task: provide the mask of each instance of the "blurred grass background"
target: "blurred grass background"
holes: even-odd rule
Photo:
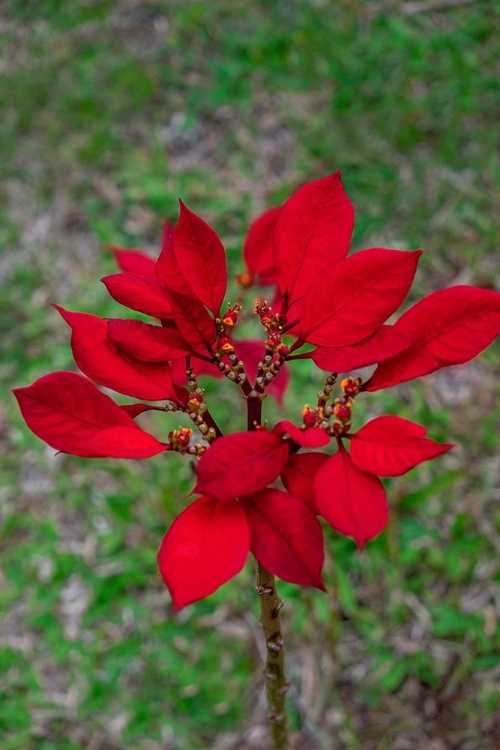
[[[228,249],[232,271],[239,271],[239,249],[248,221],[264,207],[283,200],[303,182],[340,169],[357,213],[354,246],[424,247],[414,297],[445,285],[469,283],[500,289],[498,237],[500,7],[493,1],[276,1],[4,0],[0,8],[0,178],[1,377],[0,742],[1,750],[187,750],[267,747],[252,566],[218,593],[174,617],[155,567],[156,547],[191,486],[190,467],[177,456],[144,462],[88,461],[53,454],[24,427],[9,390],[50,371],[72,367],[68,331],[48,301],[103,315],[120,314],[97,280],[114,269],[104,242],[157,250],[161,219],[176,218],[178,195],[220,232]],[[329,534],[328,596],[282,584],[294,746],[301,749],[498,749],[500,677],[500,571],[499,343],[477,361],[363,400],[359,418],[392,411],[429,425],[431,437],[457,442],[454,453],[388,484],[393,513],[390,528],[360,556],[350,541]],[[307,364],[300,366],[286,405],[290,416],[314,396],[320,382]],[[226,387],[217,415],[228,427],[239,428],[239,404]],[[160,424],[145,415],[141,424],[154,428]],[[265,404],[271,420],[277,408]]]

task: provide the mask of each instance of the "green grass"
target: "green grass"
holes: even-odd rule
[[[102,242],[157,249],[162,217],[176,218],[178,196],[215,226],[225,241],[233,272],[239,270],[239,249],[248,221],[265,206],[281,201],[302,182],[339,169],[357,211],[354,245],[424,248],[414,297],[451,283],[473,283],[498,289],[499,120],[497,7],[486,1],[436,12],[408,13],[409,3],[234,2],[12,1],[2,10],[0,246],[1,365],[0,457],[0,745],[3,750],[209,748],[228,733],[265,720],[256,702],[261,689],[257,615],[251,568],[209,599],[174,617],[156,572],[155,549],[191,487],[191,469],[177,456],[140,463],[55,458],[22,424],[9,389],[53,370],[72,367],[67,331],[49,301],[107,316],[118,310],[97,280],[114,268]],[[294,732],[306,726],[317,747],[329,748],[332,735],[349,750],[393,747],[399,740],[420,748],[441,737],[453,748],[493,749],[498,690],[499,480],[499,344],[470,366],[359,401],[359,420],[370,413],[396,412],[429,426],[431,437],[458,443],[454,453],[388,484],[393,510],[390,528],[360,556],[350,541],[329,534],[327,576],[331,597],[283,584],[291,690],[290,711]],[[290,416],[319,389],[310,367],[301,366],[286,401]],[[226,390],[217,415],[228,426],[239,425],[237,398]],[[278,415],[275,406],[265,404],[270,421]]]

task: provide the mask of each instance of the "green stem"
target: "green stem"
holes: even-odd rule
[[[286,712],[285,707],[285,696],[289,686],[286,679],[284,669],[284,657],[283,638],[281,629],[280,612],[283,602],[277,594],[274,576],[257,563],[258,568],[257,577],[257,592],[260,598],[261,614],[261,621],[266,643],[266,663],[264,673],[266,680],[266,688],[269,712],[270,730],[274,750],[285,750],[289,749]]]

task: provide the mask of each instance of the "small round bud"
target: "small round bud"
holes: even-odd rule
[[[192,412],[196,412],[199,408],[200,404],[202,403],[202,399],[200,395],[196,393],[191,394],[187,404],[188,411]]]
[[[250,287],[253,282],[253,278],[251,274],[246,272],[236,275],[236,281],[238,285],[245,289]]]
[[[280,356],[284,358],[288,356],[290,353],[290,347],[282,343],[277,346],[276,351]]]
[[[341,388],[347,396],[355,396],[360,393],[362,382],[361,378],[348,377],[341,381],[340,386]]]
[[[307,427],[313,427],[317,425],[318,419],[318,414],[315,409],[313,409],[307,404],[302,411],[303,424]]]
[[[342,422],[348,421],[351,417],[351,408],[343,403],[338,403],[333,406],[333,414]]]

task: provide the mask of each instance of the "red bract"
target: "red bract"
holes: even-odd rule
[[[414,341],[413,337],[397,330],[394,326],[382,325],[372,336],[353,345],[341,347],[318,347],[309,355],[320,369],[330,372],[348,372],[369,365],[384,361],[408,349]]]
[[[312,512],[316,513],[316,497],[314,483],[316,474],[323,464],[329,460],[329,456],[321,453],[306,453],[291,455],[285,466],[281,476],[284,485],[288,492],[306,505]]]
[[[249,275],[245,285],[250,285],[256,280],[262,284],[268,284],[275,283],[277,275],[275,264],[274,245],[274,236],[277,219],[281,210],[281,207],[273,207],[260,214],[251,224],[243,244],[243,259]]]
[[[127,272],[124,272],[101,278],[110,295],[119,303],[133,310],[158,318],[167,318],[171,316],[171,311],[167,287],[163,282],[153,276]]]
[[[291,495],[276,489],[267,489],[244,499],[244,507],[247,514],[251,532],[251,550],[259,561],[272,573],[289,582],[311,586],[324,590],[321,574],[324,555],[321,528],[315,517],[304,505]]]
[[[129,272],[142,275],[150,275],[154,276],[155,272],[155,260],[140,250],[132,249],[120,248],[112,245],[108,245],[108,249],[113,252],[117,266],[124,272]]]
[[[290,306],[310,290],[318,287],[318,282],[323,283],[322,277],[332,265],[344,259],[348,251],[354,224],[354,213],[352,205],[343,188],[339,171],[330,176],[304,185],[285,203],[277,219],[275,238],[276,266],[278,273],[278,282],[281,293],[286,296]]]
[[[108,336],[121,352],[141,362],[148,363],[166,362],[188,356],[192,353],[192,349],[182,337],[177,329],[150,325],[137,320],[108,319]]]
[[[351,440],[351,446],[350,455],[356,466],[364,471],[383,477],[397,476],[405,473],[422,462],[432,459],[451,449],[453,444],[439,444],[425,437],[426,428],[398,416],[381,416],[369,422],[355,434],[349,436]]]
[[[467,286],[457,286],[435,292],[419,302],[402,315],[395,325],[395,329],[414,338],[414,343],[401,353],[380,365],[366,388],[373,391],[430,373],[441,367],[465,363],[472,359],[490,344],[500,334],[500,294],[494,291]]]
[[[406,296],[412,283],[421,251],[407,252],[374,248],[356,254],[332,267],[324,276],[321,285],[310,288],[302,303],[300,321],[300,340],[329,347],[349,346],[372,336],[387,318],[399,308]]]
[[[165,404],[133,403],[119,406],[81,375],[61,372],[42,377],[31,386],[15,390],[27,426],[55,449],[85,457],[147,458],[166,451],[186,454],[195,462],[197,498],[181,513],[166,535],[159,550],[159,566],[177,609],[212,593],[241,569],[250,549],[262,567],[289,582],[322,588],[323,538],[317,514],[338,532],[353,538],[361,549],[386,527],[388,516],[387,496],[379,477],[397,476],[453,447],[427,438],[425,428],[397,415],[378,416],[353,433],[357,398],[450,365],[464,363],[482,351],[500,333],[500,294],[464,285],[432,293],[401,315],[392,326],[385,323],[405,301],[421,252],[373,248],[347,256],[354,223],[353,209],[337,173],[300,187],[283,206],[264,211],[252,223],[244,241],[243,256],[247,271],[237,277],[241,289],[224,308],[227,276],[223,244],[213,229],[181,202],[179,223],[164,225],[158,261],[139,250],[111,247],[120,271],[102,279],[112,297],[127,308],[153,317],[151,323],[130,319],[105,319],[55,306],[72,330],[71,343],[77,367],[96,383],[132,397]],[[262,419],[262,405],[269,394],[282,404],[293,360],[306,358],[329,373],[314,405],[304,405],[297,423],[282,418],[270,431]],[[209,399],[198,379],[203,374],[230,381],[246,414],[248,431],[224,436],[210,409]],[[186,424],[170,425],[165,444],[140,428],[133,420],[152,410],[189,417]],[[261,334],[242,339],[237,325],[253,311],[244,305],[245,289],[258,283],[275,285],[268,298],[258,298],[253,309]],[[369,381],[350,375],[337,383],[339,374],[369,365],[378,365]],[[227,399],[237,418],[241,408]],[[320,453],[303,452],[304,448],[324,450]],[[286,491],[274,486],[281,479]]]
[[[275,434],[260,430],[255,432],[242,432],[219,438],[202,457],[198,465],[195,492],[210,494],[221,499],[256,493],[264,488],[278,477],[286,462],[288,455],[288,445]]]
[[[148,458],[166,450],[166,446],[138,427],[127,413],[82,376],[68,372],[59,372],[42,377],[30,386],[14,390],[26,423],[35,434],[57,450],[83,457]]]
[[[386,526],[388,519],[388,506],[384,487],[378,478],[357,468],[345,449],[341,448],[339,452],[327,460],[317,472],[315,478],[316,504],[317,510],[325,519],[332,528],[340,533],[353,538],[361,550],[367,542],[379,534]]]
[[[197,499],[180,514],[163,539],[158,554],[159,569],[171,593],[175,610],[212,593],[239,572],[244,565],[250,549],[250,530],[246,515],[240,504],[235,501],[222,501],[206,496]]]
[[[204,221],[185,206],[181,201],[181,208],[179,221],[173,236],[173,244],[175,256],[181,273],[190,286],[195,297],[210,309],[215,316],[219,314],[226,290],[227,278],[224,247],[214,230]]]
[[[217,332],[213,320],[204,305],[197,298],[178,293],[169,292],[171,316],[181,336],[194,351],[200,353],[208,352],[217,339]]]
[[[173,381],[170,367],[168,362],[150,364],[132,358],[118,347],[109,336],[108,321],[93,315],[67,311],[59,306],[53,305],[72,329],[71,345],[75,361],[84,374],[99,384],[133,397],[151,400],[172,400],[180,403],[179,398],[180,394]]]
[[[301,447],[317,448],[327,445],[330,441],[330,437],[325,431],[314,426],[306,428],[300,428],[287,420],[283,420],[273,427],[273,432],[279,436],[288,435],[295,443]]]

